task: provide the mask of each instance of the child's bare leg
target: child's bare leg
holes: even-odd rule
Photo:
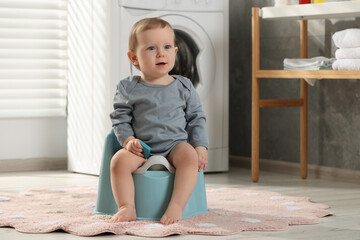
[[[170,153],[168,159],[174,166],[176,170],[173,193],[167,209],[162,217],[160,221],[163,224],[172,224],[181,220],[182,218],[182,212],[185,206],[195,187],[197,181],[198,171],[198,158],[197,154],[195,150],[190,144],[184,142],[176,145]]]
[[[111,161],[111,181],[112,191],[116,202],[120,210],[112,217],[112,222],[123,222],[132,221],[136,220],[136,215],[134,195],[134,184],[132,176],[132,172],[133,172],[144,163],[145,159],[142,158],[131,153],[124,149],[120,149],[113,157]]]

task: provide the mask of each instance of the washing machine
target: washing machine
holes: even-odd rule
[[[207,172],[218,172],[227,171],[229,167],[228,154],[228,101],[229,97],[228,88],[229,83],[228,70],[228,0],[113,0],[111,11],[111,37],[110,41],[111,51],[111,75],[111,94],[114,94],[119,80],[132,74],[137,75],[141,74],[131,64],[127,56],[129,32],[134,23],[144,18],[157,17],[164,19],[171,24],[175,32],[178,49],[174,69],[169,73],[182,75],[190,79],[198,92],[207,118],[207,128],[209,136],[208,162]]]

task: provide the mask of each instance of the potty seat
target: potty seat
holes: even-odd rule
[[[135,203],[137,220],[159,220],[166,210],[172,194],[174,182],[175,170],[164,156],[152,156],[138,169],[133,173],[133,177],[135,188]],[[94,214],[108,214],[112,215],[117,213],[118,209],[112,193],[110,175],[110,164],[112,156],[121,148],[112,129],[112,131],[106,136],[105,142],[101,167],[99,178],[98,192],[96,206]],[[187,203],[183,211],[183,219],[189,218],[196,215],[208,212],[203,170],[198,175],[196,186]]]

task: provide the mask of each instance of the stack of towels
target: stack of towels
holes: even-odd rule
[[[317,56],[319,57],[307,58],[285,58],[283,63],[284,65],[284,70],[331,70],[331,66],[335,59],[331,58],[327,58],[322,56]]]
[[[335,33],[332,38],[335,45],[338,48],[335,53],[335,57],[336,59],[332,65],[333,70],[360,70],[360,29],[351,28],[353,29],[348,29],[341,31]]]
[[[334,58],[328,58],[321,56],[317,56],[319,57],[309,58],[285,58],[283,62],[284,68],[284,70],[330,70],[332,69],[332,65],[335,60]],[[315,83],[317,79],[304,79],[306,82],[312,86],[314,86]]]

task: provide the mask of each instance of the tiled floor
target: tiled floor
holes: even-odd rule
[[[301,180],[298,176],[287,175],[277,173],[261,172],[261,178],[259,183],[252,183],[250,179],[250,171],[245,169],[233,168],[227,173],[216,173],[206,174],[205,179],[207,186],[216,187],[232,187],[248,189],[268,190],[294,196],[309,196],[313,201],[326,204],[330,206],[334,216],[323,218],[324,222],[316,225],[302,226],[291,226],[287,231],[269,232],[242,232],[236,235],[219,237],[219,236],[183,235],[172,236],[167,238],[174,239],[260,239],[264,240],[305,239],[324,239],[329,240],[348,239],[360,239],[360,184],[354,184],[314,179]],[[45,172],[0,173],[0,192],[14,192],[25,191],[31,189],[52,188],[56,188],[72,186],[96,186],[98,181],[98,177],[87,175],[71,173],[64,171],[47,171]],[[59,239],[63,240],[70,239],[85,239],[85,238],[72,235],[61,231],[47,234],[26,234],[20,233],[11,228],[0,228],[0,240],[13,240],[32,239],[36,240],[49,239],[55,240]],[[108,239],[146,239],[141,237],[127,236],[118,236],[110,234],[105,234],[92,238],[97,240]]]

